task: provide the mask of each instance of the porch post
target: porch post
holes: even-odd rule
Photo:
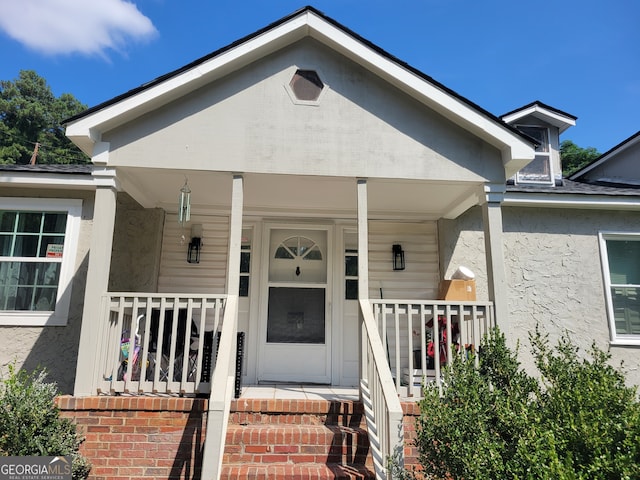
[[[357,222],[358,244],[358,299],[369,299],[368,257],[368,220],[367,179],[358,179],[357,184]],[[365,357],[365,350],[363,344],[363,325],[360,321],[358,332],[359,357],[360,361],[360,380],[367,378],[367,369]],[[362,401],[362,392],[359,388],[360,396]]]
[[[503,246],[503,228],[501,206],[506,189],[504,184],[488,184],[484,186],[482,207],[487,270],[489,299],[494,303],[494,311],[496,323],[506,335],[509,326],[508,311],[508,294]]]
[[[228,260],[227,283],[227,294],[237,295],[239,291],[240,267],[243,206],[243,175],[234,175],[233,179],[231,207],[229,241]]]
[[[96,353],[100,341],[99,334],[100,327],[102,295],[107,292],[110,268],[115,219],[118,185],[114,169],[105,168],[93,172],[97,184],[94,207],[92,233],[84,300],[84,304],[77,361],[74,391],[74,396],[88,396],[96,394],[97,357]]]
[[[228,303],[232,300],[234,316],[227,315],[227,310],[229,303],[225,306],[224,324],[220,341],[221,349],[220,353],[221,357],[215,368],[208,405],[205,442],[203,450],[201,479],[209,480],[219,479],[221,470],[231,401],[233,396],[233,384],[231,370],[235,370],[235,356],[231,359],[222,357],[225,345],[228,345],[227,335],[231,334],[231,352],[235,353],[237,348],[237,300],[239,287],[243,205],[243,175],[234,174],[232,188],[229,236],[227,283]],[[227,328],[227,320],[234,322],[232,328]],[[219,365],[228,366],[228,371]],[[219,381],[226,383],[226,388],[222,385]]]

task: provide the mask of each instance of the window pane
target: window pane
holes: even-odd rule
[[[53,311],[55,307],[61,264],[57,263],[31,262],[2,262],[0,266],[0,309],[9,310],[44,310]]]
[[[267,343],[296,343],[323,344],[325,340],[325,290],[321,288],[286,288],[270,287],[269,292],[269,304],[267,324]]]
[[[298,250],[298,237],[292,237],[282,242],[282,244],[288,248],[294,256],[299,255]]]
[[[248,297],[249,287],[249,276],[240,276],[239,281],[239,296],[242,297]]]
[[[640,241],[626,240],[606,240],[611,283],[615,285],[640,285]]]
[[[242,232],[241,244],[241,248],[247,250],[251,248],[252,236],[252,229],[243,229]]]
[[[36,257],[38,252],[38,246],[39,236],[35,235],[17,235],[15,240],[15,244],[14,251],[12,256],[17,257]]]
[[[345,298],[348,300],[358,300],[358,280],[347,279],[345,285]]]
[[[625,334],[640,335],[640,298],[638,294],[638,288],[628,288],[612,287],[612,296],[614,311],[614,318],[617,334]]]
[[[55,311],[55,306],[57,291],[57,286],[54,287],[43,287],[35,289],[35,294],[33,300],[33,306],[32,310],[39,311]]]
[[[345,275],[348,276],[357,276],[358,274],[358,257],[356,256],[345,256]]]
[[[43,236],[40,248],[39,257],[54,257],[52,258],[62,257],[62,249],[58,247],[53,247],[55,246],[64,244],[64,236]]]
[[[11,254],[11,248],[13,237],[12,235],[0,235],[0,256],[10,256]]]
[[[539,142],[539,146],[535,147],[537,152],[549,152],[549,143],[548,132],[547,128],[542,127],[524,126],[519,126],[518,129],[529,136],[535,139]]]
[[[41,226],[41,222],[43,214],[39,212],[19,212],[18,229],[19,232],[39,233]]]
[[[314,246],[314,242],[311,240],[303,237],[299,237],[299,240],[300,250],[298,254],[300,256],[304,256],[306,252]]]
[[[275,253],[274,257],[280,259],[293,259],[294,257],[285,247],[281,246],[279,247],[278,247]]]
[[[65,213],[45,213],[43,232],[46,233],[65,233],[67,216]]]
[[[320,250],[317,246],[315,246],[302,258],[305,260],[322,260],[322,254]]]
[[[15,225],[15,220],[17,213],[15,212],[4,211],[0,211],[0,232],[13,232]]]
[[[551,182],[550,165],[550,157],[545,155],[537,155],[534,160],[518,172],[518,181]]]
[[[241,254],[240,273],[249,273],[250,271],[250,253],[248,252],[241,252]]]

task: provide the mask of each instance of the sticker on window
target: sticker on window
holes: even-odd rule
[[[49,244],[48,246],[47,244],[46,257],[49,258],[62,258],[63,254],[63,245],[61,244]]]

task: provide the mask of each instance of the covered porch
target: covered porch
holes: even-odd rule
[[[456,184],[434,186],[431,182],[308,177],[174,172],[109,169],[96,174],[114,182],[115,188],[100,188],[95,198],[108,197],[109,209],[96,208],[97,226],[111,226],[111,231],[94,237],[92,253],[101,248],[105,254],[91,256],[88,285],[95,279],[91,272],[92,262],[101,263],[103,289],[94,291],[91,304],[101,308],[85,308],[84,336],[92,331],[101,355],[90,349],[94,364],[91,375],[82,376],[88,361],[79,358],[76,394],[126,392],[191,394],[208,392],[212,375],[206,367],[217,349],[230,297],[236,298],[235,331],[243,333],[242,383],[259,384],[279,379],[259,369],[265,350],[272,290],[301,283],[304,288],[320,286],[324,295],[321,340],[270,341],[274,343],[328,343],[329,364],[324,381],[315,381],[307,376],[284,378],[280,381],[357,386],[361,378],[361,357],[346,354],[363,351],[358,317],[371,312],[397,389],[421,382],[409,377],[425,374],[438,381],[440,361],[454,343],[472,348],[504,310],[505,296],[496,295],[505,285],[502,263],[500,195],[487,186]],[[458,201],[482,203],[484,245],[477,248],[486,258],[467,258],[475,267],[482,265],[477,278],[478,301],[450,301],[438,296],[438,284],[458,266],[442,253],[440,220],[459,213],[451,208]],[[163,205],[161,237],[150,242],[159,244],[155,284],[132,285],[137,267],[134,256],[112,250],[116,223],[128,217],[128,212],[114,209],[119,190],[144,201],[136,192],[145,192],[145,205]],[[319,282],[295,276],[274,282],[270,276],[273,248],[269,234],[285,226],[287,235],[298,230],[308,237],[317,230],[325,235],[326,276]],[[182,226],[177,222],[176,203],[181,183],[191,173],[191,221]],[[202,235],[199,263],[189,263],[187,258],[193,225]],[[405,270],[394,270],[392,246],[398,244],[405,249]],[[125,361],[126,340],[131,342],[132,355],[139,363]],[[406,394],[418,394],[411,387]]]
[[[105,168],[94,173],[101,185],[96,192],[95,227],[101,231],[93,236],[77,371],[75,395],[154,395],[203,396],[209,398],[206,451],[213,457],[223,448],[225,426],[232,397],[264,392],[263,385],[305,385],[304,378],[283,384],[260,376],[268,328],[263,323],[270,297],[268,225],[322,228],[327,232],[328,278],[320,282],[326,296],[325,335],[320,343],[328,344],[329,378],[322,387],[342,392],[347,400],[355,394],[364,403],[378,471],[385,472],[385,458],[402,447],[402,408],[399,400],[419,398],[422,381],[440,382],[450,352],[472,351],[489,328],[505,317],[504,270],[502,266],[500,198],[503,186],[392,180],[187,172],[144,171],[139,169]],[[116,206],[118,194],[126,191],[143,208],[160,204],[164,211],[157,286],[154,292],[108,291],[114,277],[136,267],[114,262],[113,244],[118,218]],[[442,265],[439,244],[424,245],[437,236],[438,220],[460,213],[476,203],[482,209],[485,258],[480,288],[488,298],[478,301],[451,301],[436,298],[438,284],[450,266]],[[176,197],[186,175],[191,193],[192,223],[210,215],[226,228],[224,236],[209,239],[205,228],[200,264],[187,263],[187,242],[180,241],[182,232],[191,233],[191,226],[178,226]],[[406,269],[393,272],[392,245],[399,240],[388,225],[435,225],[437,234],[424,235],[422,227],[406,244]],[[180,277],[215,283],[212,289],[178,279],[169,292],[169,272],[182,272]],[[425,267],[412,272],[412,262],[433,256],[436,272]],[[349,354],[355,359],[356,381],[345,381]],[[357,271],[346,272],[349,255],[357,255]],[[295,396],[301,392],[292,388],[273,388],[274,395],[286,392]],[[247,296],[242,296],[241,278],[245,275],[250,283]],[[247,250],[246,225],[253,225],[251,247]],[[355,297],[344,296],[354,279],[357,285]],[[369,231],[379,223],[386,225],[374,234]],[[291,348],[275,341],[274,348]]]

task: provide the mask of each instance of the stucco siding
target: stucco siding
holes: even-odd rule
[[[16,366],[31,371],[40,367],[46,368],[49,380],[57,383],[61,393],[71,393],[73,389],[83,308],[83,302],[94,209],[93,192],[85,191],[45,190],[39,189],[9,189],[0,191],[0,196],[52,198],[73,198],[82,200],[82,216],[72,283],[70,307],[66,326],[44,327],[0,326],[0,371],[5,372],[8,364],[15,362]]]
[[[525,209],[507,208],[504,213],[505,249],[511,318],[510,334],[515,338],[525,339],[538,322],[549,334],[553,343],[564,332],[568,333],[573,342],[586,351],[595,342],[598,347],[605,350],[609,349],[610,334],[605,301],[605,295],[597,232],[605,230],[637,232],[640,224],[640,213],[613,211],[588,211],[557,209]],[[611,346],[612,362],[617,365],[624,360],[628,383],[640,384],[640,360],[637,347]]]
[[[144,209],[125,193],[119,193],[117,200],[117,206],[109,283],[109,291],[118,292],[156,292],[160,259],[161,243],[164,220],[164,209]]]
[[[499,151],[349,60],[310,38],[262,59],[195,92],[117,129],[104,134],[103,139],[111,144],[109,161],[111,165],[175,168],[177,162],[186,169],[297,174],[404,178],[479,182],[485,180],[498,181],[504,178],[504,169]],[[316,70],[326,87],[317,105],[301,105],[294,102],[286,88],[298,68]]]
[[[453,220],[442,219],[438,221],[440,266],[443,274],[441,279],[449,279],[459,266],[464,266],[470,269],[475,275],[477,300],[488,301],[487,273],[482,214],[480,207],[474,207]]]
[[[520,340],[523,365],[528,369],[534,368],[529,351],[528,335],[538,323],[554,342],[564,331],[584,351],[588,350],[594,341],[601,349],[611,349],[613,364],[618,365],[624,360],[628,383],[640,384],[640,360],[637,347],[611,346],[597,232],[605,230],[637,232],[640,224],[640,213],[586,210],[523,208],[505,207],[503,211],[503,235],[506,275],[508,286],[509,323],[507,329],[509,342],[513,346]],[[477,274],[479,298],[486,298],[486,268],[484,264],[484,239],[480,208],[473,208],[455,220],[439,221],[441,256],[446,279],[458,265],[467,265]]]

